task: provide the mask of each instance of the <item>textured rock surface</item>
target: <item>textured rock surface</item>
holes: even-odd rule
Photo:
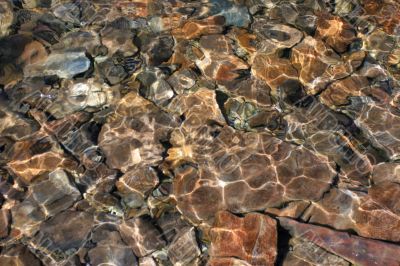
[[[286,218],[278,218],[282,226],[290,231],[290,234],[297,238],[310,242],[329,252],[337,255],[354,264],[363,265],[371,265],[375,264],[379,265],[383,264],[388,265],[395,265],[399,263],[399,259],[396,255],[399,251],[399,247],[393,244],[372,240],[350,235],[344,232],[338,232],[323,227],[300,223]],[[335,263],[343,265],[343,260]]]
[[[216,220],[210,232],[211,240],[211,244],[210,255],[212,259],[220,257],[223,258],[231,257],[245,261],[251,265],[274,265],[277,253],[276,247],[277,243],[277,238],[276,221],[269,217],[258,214],[248,214],[243,218],[239,218],[228,212],[219,212],[216,216]]]
[[[400,218],[400,5],[398,0],[303,0],[291,1],[269,0],[111,0],[22,0],[0,0],[0,265],[54,266],[81,265],[155,266],[322,265],[399,265]]]

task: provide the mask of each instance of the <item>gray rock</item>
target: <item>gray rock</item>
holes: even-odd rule
[[[37,76],[56,75],[61,78],[70,79],[77,75],[85,72],[89,70],[91,64],[90,60],[86,56],[84,52],[68,52],[64,53],[51,53],[48,57],[44,62],[32,64],[27,66],[24,70],[24,74],[28,77]]]

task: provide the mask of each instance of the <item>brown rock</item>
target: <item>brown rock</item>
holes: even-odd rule
[[[134,266],[138,265],[136,258],[133,253],[130,247],[124,244],[118,231],[112,226],[108,226],[105,224],[100,226],[93,232],[92,237],[92,241],[97,245],[88,252],[89,259],[91,264],[95,265],[108,264],[121,265],[126,266],[130,265]]]
[[[140,41],[140,47],[141,53],[147,65],[152,66],[157,66],[169,60],[173,53],[175,42],[171,36],[167,34],[150,34],[145,32],[141,32],[137,37]]]
[[[333,111],[315,99],[313,99],[307,108],[297,108],[292,112],[284,117],[287,124],[286,138],[291,141],[301,144],[318,153],[327,156],[329,160],[340,166],[340,171],[347,180],[354,185],[369,185],[369,174],[371,173],[373,161],[366,156],[365,151],[360,151],[356,148],[365,145],[339,132],[349,132],[349,128],[353,127],[352,122],[350,119]]]
[[[322,200],[311,205],[303,214],[302,219],[309,221],[309,222],[324,225],[328,225],[338,230],[347,230],[351,229],[358,233],[360,236],[397,242],[400,238],[400,222],[399,213],[400,209],[396,199],[400,192],[400,185],[386,181],[370,187],[367,194],[359,192],[354,192],[347,189],[332,189],[326,194]]]
[[[400,261],[398,256],[400,249],[397,245],[350,235],[348,233],[331,230],[323,227],[307,224],[300,223],[290,219],[284,218],[279,218],[280,223],[285,229],[289,230],[291,235],[296,238],[299,237],[316,245],[338,256],[343,258],[352,263],[360,265],[398,265]]]
[[[10,227],[10,211],[6,209],[1,209],[0,212],[0,238],[4,238],[8,236]]]
[[[379,163],[381,164],[374,165],[372,173],[372,180],[374,184],[378,184],[382,182],[389,181],[397,183],[400,183],[400,164],[396,163]]]
[[[177,234],[174,239],[168,247],[168,256],[171,262],[175,265],[188,265],[192,263],[201,253],[196,240],[195,229],[192,227],[187,227],[180,230]]]
[[[327,251],[316,244],[312,242],[305,239],[301,236],[291,238],[289,243],[290,247],[290,252],[284,257],[283,265],[287,266],[296,265],[327,265],[334,265],[349,266],[350,264],[346,260]]]
[[[151,5],[152,0],[142,0],[138,1],[136,0],[132,1],[130,0],[128,1],[117,1],[114,3],[117,9],[120,10],[123,16],[127,16],[128,18],[147,17],[152,12],[148,9]]]
[[[316,37],[321,39],[328,45],[336,51],[342,53],[346,51],[348,47],[356,38],[356,34],[352,27],[348,22],[341,18],[324,13],[323,13],[318,16],[316,33]]]
[[[65,211],[44,222],[40,226],[40,230],[38,234],[37,233],[32,241],[36,247],[50,256],[52,253],[58,259],[62,259],[67,258],[79,250],[86,242],[93,225],[93,216],[85,212],[69,211]]]
[[[190,68],[196,66],[195,61],[196,57],[194,55],[194,51],[193,53],[194,48],[189,40],[182,40],[177,43],[174,48],[174,52],[169,61],[170,64],[175,64],[179,65],[183,68]]]
[[[180,128],[172,132],[171,139],[172,147],[168,150],[167,167],[174,174],[173,193],[177,200],[178,208],[186,217],[194,222],[211,222],[216,212],[220,210],[227,210],[237,213],[254,211],[279,206],[285,202],[295,200],[318,200],[327,189],[335,173],[328,163],[325,157],[316,155],[303,147],[296,147],[277,139],[266,133],[243,133],[235,131],[229,127],[222,126],[224,122],[212,92],[207,90],[200,90],[194,94],[177,98],[170,106],[180,114],[184,114],[185,119]]]
[[[164,247],[166,243],[163,239],[161,234],[154,225],[152,225],[151,221],[145,218],[138,218],[125,221],[119,226],[120,232],[123,240],[130,246],[137,257],[143,257],[155,251]]]
[[[103,126],[99,135],[99,145],[106,157],[107,164],[112,168],[119,169],[123,172],[127,172],[131,166],[147,166],[155,165],[161,162],[164,149],[161,142],[167,140],[168,135],[179,119],[164,112],[152,103],[133,93],[129,93],[119,102],[114,116],[110,117],[108,122]]]
[[[266,208],[265,211],[267,213],[272,214],[276,216],[299,218],[310,205],[311,204],[310,202],[302,201],[296,201],[292,202],[289,202],[286,207],[280,208]]]
[[[102,44],[107,48],[109,54],[112,55],[117,52],[120,52],[124,57],[131,56],[137,53],[138,49],[133,43],[134,34],[132,32],[129,28],[121,28],[110,26],[105,26],[100,33],[101,37]]]
[[[225,18],[221,16],[216,16],[214,17],[209,17],[203,20],[194,21],[190,21],[184,24],[182,28],[177,28],[172,30],[172,34],[175,38],[182,39],[195,39],[203,35],[207,35],[221,33],[224,28]]]
[[[130,208],[137,208],[143,205],[145,200],[151,191],[156,187],[159,182],[158,177],[156,172],[153,168],[147,167],[145,168],[139,168],[131,170],[126,173],[116,182],[116,186],[120,195],[121,195],[125,204]]]
[[[242,28],[238,28],[234,27],[229,33],[232,39],[236,40],[239,47],[242,49],[251,56],[255,53],[257,49],[255,45],[256,35],[251,33],[247,30]]]
[[[179,212],[167,212],[169,213],[164,213],[157,221],[157,223],[162,230],[163,234],[163,236],[168,242],[172,242],[172,241],[179,232],[186,231],[187,227],[189,227],[189,223],[185,221]]]
[[[45,61],[48,55],[46,50],[45,48],[40,42],[36,41],[33,41],[29,43],[24,47],[24,50],[19,57],[16,62],[23,67],[33,64],[39,63]]]
[[[259,36],[259,41],[257,45],[258,51],[262,53],[271,54],[278,54],[282,53],[286,49],[290,49],[301,41],[303,37],[303,33],[299,30],[293,27],[287,25],[281,24],[273,24],[263,19],[256,19],[252,26],[254,30]]]
[[[19,177],[20,177],[23,182],[30,183],[36,176],[53,171],[59,167],[64,168],[73,172],[77,170],[77,164],[65,154],[57,142],[52,138],[42,133],[44,132],[39,132],[32,137],[32,138],[15,143],[11,157],[11,161],[7,164],[8,168]]]
[[[400,121],[400,117],[396,114],[391,112],[386,106],[378,105],[372,102],[364,105],[357,115],[355,122],[358,125],[365,135],[367,135],[373,145],[383,150],[390,159],[398,158],[400,151],[400,142],[399,138],[400,134],[400,129],[398,126]],[[386,123],[382,123],[383,120]]]
[[[60,38],[59,42],[51,46],[52,52],[61,51],[65,49],[76,50],[85,50],[94,56],[97,56],[96,50],[101,46],[100,37],[98,33],[94,31],[85,31],[82,30],[70,32],[66,34]]]
[[[328,86],[328,88],[321,93],[321,102],[329,106],[337,106],[344,105],[349,103],[349,97],[360,96],[366,95],[363,92],[369,87],[369,83],[367,77],[361,76],[350,76],[350,77],[340,80]]]
[[[243,218],[239,218],[228,212],[219,212],[216,216],[216,220],[210,232],[211,240],[211,245],[210,256],[213,258],[226,258],[230,257],[243,260],[247,262],[251,265],[274,265],[277,253],[276,247],[277,241],[276,222],[267,216],[259,214],[248,214]],[[225,265],[215,263],[210,265]]]
[[[11,209],[13,220],[13,227],[18,229],[25,234],[28,235],[35,231],[39,223],[65,210],[70,207],[81,198],[80,192],[70,180],[66,173],[63,170],[59,169],[45,176],[37,178],[29,187],[28,194],[24,201],[16,205]]]
[[[276,93],[278,87],[284,83],[288,79],[297,79],[298,75],[297,71],[292,65],[289,60],[284,58],[280,58],[275,55],[258,54],[254,57],[252,68],[252,72],[254,76],[265,81],[272,90],[273,93]]]
[[[306,89],[313,93],[317,92],[324,88],[329,81],[336,76],[348,75],[346,69],[344,70],[340,69],[341,65],[339,64],[340,58],[334,51],[329,48],[321,41],[308,36],[303,39],[303,41],[295,46],[292,50],[291,61],[293,66],[299,73],[299,79],[303,85],[310,88]],[[336,68],[329,69],[329,65],[335,65]]]
[[[157,266],[157,264],[155,260],[150,256],[146,256],[148,257],[143,257],[139,259],[139,266]]]
[[[170,112],[185,116],[182,126],[189,130],[190,128],[201,127],[205,123],[210,123],[213,121],[218,124],[224,124],[225,120],[217,103],[215,99],[216,95],[214,91],[205,88],[201,88],[193,94],[180,95],[175,98],[171,103],[168,108]]]
[[[19,140],[26,137],[31,135],[39,129],[39,125],[30,119],[27,119],[18,114],[5,109],[0,110],[0,124],[1,122],[0,128],[1,136],[4,137],[10,138],[13,140]]]
[[[199,59],[196,62],[196,64],[207,78],[219,82],[225,82],[234,80],[240,77],[239,72],[248,69],[249,67],[245,61],[234,55],[231,44],[231,40],[225,36],[221,35],[210,35],[208,36],[203,36],[200,40],[200,45],[202,53],[199,55]]]
[[[174,194],[178,202],[178,207],[185,216],[196,221],[210,221],[218,210],[229,210],[233,212],[248,212],[277,206],[289,200],[318,200],[328,188],[334,174],[325,157],[318,156],[304,148],[296,148],[267,134],[250,133],[242,134],[234,131],[230,128],[224,127],[217,130],[219,136],[208,139],[213,133],[208,133],[207,129],[203,128],[205,133],[194,135],[197,139],[191,139],[191,135],[184,135],[184,142],[174,144],[172,156],[168,160],[173,160],[173,164],[182,164],[182,166],[174,169]]]
[[[29,250],[28,248],[22,245],[15,245],[2,250],[1,254],[0,255],[0,264],[2,265],[13,266],[38,266],[42,265],[39,259],[34,256]]]
[[[273,107],[273,100],[271,96],[271,88],[262,80],[256,78],[252,76],[250,78],[238,81],[233,82],[225,86],[228,90],[233,96],[237,96],[244,97],[246,100],[256,102],[258,106],[267,107]]]
[[[379,26],[380,26],[389,34],[393,34],[398,30],[398,26],[400,22],[400,15],[399,17],[400,9],[400,4],[395,1],[384,1],[362,0],[361,5],[365,8],[366,14],[376,17]]]
[[[177,71],[172,74],[167,80],[169,84],[173,87],[175,92],[178,94],[180,94],[190,89],[196,84],[196,80],[197,76],[193,71],[189,69],[184,68],[182,69]]]
[[[243,260],[235,258],[216,258],[212,257],[212,259],[211,257],[207,263],[207,266],[246,266],[250,266],[251,264]]]

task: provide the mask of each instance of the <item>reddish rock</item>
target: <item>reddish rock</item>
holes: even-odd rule
[[[279,218],[281,226],[290,231],[290,234],[294,237],[299,237],[316,245],[354,264],[361,265],[400,265],[400,259],[398,255],[400,253],[400,247],[396,245],[375,240],[358,237],[344,232],[340,232],[325,228],[324,227],[300,223],[287,218]]]
[[[210,232],[211,242],[211,247],[210,254],[211,258],[232,258],[244,260],[251,265],[274,265],[277,254],[277,240],[276,221],[267,216],[259,214],[247,214],[244,218],[240,218],[228,212],[219,212],[216,216],[216,220]],[[215,261],[210,265],[230,265],[226,263],[220,264]]]
[[[246,266],[250,266],[253,265],[243,260],[235,258],[216,258],[212,257],[212,259],[211,257],[207,263],[207,266]]]
[[[367,194],[360,192],[354,192],[347,189],[332,189],[325,195],[321,201],[314,203],[306,210],[302,216],[303,219],[315,224],[328,225],[338,230],[353,230],[361,236],[365,237],[392,241],[395,242],[400,241],[400,217],[399,219],[400,209],[397,199],[400,194],[400,185],[386,181],[370,187]]]

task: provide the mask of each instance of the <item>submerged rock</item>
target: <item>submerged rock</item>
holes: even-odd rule
[[[399,246],[370,239],[366,239],[350,235],[345,232],[338,232],[326,228],[308,224],[299,223],[293,220],[285,218],[279,218],[280,224],[286,229],[290,231],[290,233],[293,237],[303,239],[326,250],[343,258],[349,262],[362,265],[381,264],[395,265],[399,263],[399,259],[396,255],[399,251]],[[336,259],[337,265],[349,265],[342,260]],[[351,245],[351,249],[347,248]]]
[[[178,232],[174,239],[171,243],[168,248],[168,256],[171,262],[175,265],[183,265],[192,263],[201,253],[197,243],[194,227],[182,229]]]
[[[92,237],[93,241],[96,245],[96,247],[92,248],[88,253],[91,262],[96,265],[106,264],[125,265],[138,265],[137,260],[130,247],[127,246],[122,240],[117,228],[105,228],[108,226],[104,225],[95,230]]]
[[[65,53],[54,53],[50,55],[47,59],[40,63],[36,63],[28,66],[24,69],[24,74],[29,77],[36,76],[45,76],[56,75],[62,78],[68,79],[72,78],[77,75],[88,71],[91,64],[90,60],[87,57],[84,52],[69,52]]]
[[[15,245],[3,250],[2,251],[0,255],[0,263],[4,265],[14,265],[29,266],[27,265],[37,266],[41,265],[41,261],[37,258],[30,252],[28,248],[22,245]]]
[[[88,213],[75,211],[65,211],[42,223],[38,234],[34,237],[33,242],[37,244],[39,249],[43,248],[45,252],[51,253],[54,252],[54,256],[59,256],[59,259],[63,259],[70,256],[83,247],[90,232],[93,225],[93,216]]]
[[[7,1],[2,1],[0,4],[0,37],[6,36],[8,35],[10,30],[10,26],[12,25],[14,17],[14,13],[12,11],[12,5],[10,1],[6,0]]]
[[[149,167],[143,167],[134,169],[127,172],[118,180],[116,184],[118,191],[122,198],[124,204],[129,208],[138,208],[145,204],[145,200],[149,195],[152,190],[157,186],[159,182],[158,177],[156,172],[153,168]]]
[[[120,230],[122,238],[132,249],[137,257],[143,257],[150,254],[156,250],[163,248],[166,244],[162,237],[161,232],[153,225],[149,219],[143,218],[129,220],[120,225]]]
[[[250,265],[274,265],[277,254],[277,240],[276,221],[267,216],[259,214],[247,214],[244,218],[240,218],[228,212],[221,212],[216,215],[216,220],[210,232],[211,238],[211,248],[210,253],[211,259],[220,258],[227,258],[231,257],[245,261]]]
[[[0,0],[0,265],[138,265],[142,266],[201,265],[398,265],[398,244],[400,240],[400,166],[400,82],[400,4],[394,0],[323,1],[237,0],[114,0],[73,1],[69,0]]]

